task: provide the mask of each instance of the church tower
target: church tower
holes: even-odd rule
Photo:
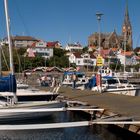
[[[133,49],[132,46],[132,41],[133,43],[132,38],[132,28],[129,17],[128,7],[128,3],[126,0],[126,6],[125,13],[124,22],[122,28],[122,35],[125,42],[126,40],[126,50],[132,50]]]

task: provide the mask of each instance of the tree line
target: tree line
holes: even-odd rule
[[[61,49],[54,48],[54,55],[50,59],[46,59],[40,56],[41,55],[36,55],[35,57],[31,57],[33,58],[27,56],[26,48],[18,48],[13,47],[13,63],[15,72],[21,72],[28,69],[32,69],[40,66],[44,67],[42,66],[50,67],[54,66],[61,67],[68,67],[69,65],[69,61],[67,56],[65,55],[66,51]],[[1,50],[1,56],[2,70],[5,71],[9,70],[9,50],[8,46],[3,46]]]
[[[54,48],[54,54],[52,58],[46,59],[40,56],[41,55],[36,55],[36,57],[33,57],[31,58],[26,55],[27,54],[26,50],[27,48],[18,48],[13,47],[13,56],[14,68],[15,72],[21,72],[28,69],[32,69],[38,67],[51,67],[56,66],[60,68],[65,68],[71,66],[76,67],[76,64],[70,64],[69,61],[68,57],[65,55],[67,51],[66,51],[62,49]],[[9,47],[7,46],[2,46],[1,51],[1,56],[2,70],[5,71],[9,70]],[[109,67],[113,70],[123,71],[123,65],[120,64],[116,66],[116,63],[111,63]],[[139,70],[140,66],[140,64],[135,64],[137,65],[130,66],[126,66],[126,69],[129,69],[130,72],[130,68],[134,68],[137,72]],[[84,54],[84,52],[88,52],[88,47],[84,47],[82,51]],[[134,50],[135,53],[139,51],[137,50],[140,48],[138,48]]]

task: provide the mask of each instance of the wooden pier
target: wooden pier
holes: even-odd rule
[[[92,106],[97,106],[97,107],[105,109],[104,111],[99,112],[98,111],[96,115],[99,119],[103,120],[102,119],[107,117],[110,118],[106,121],[114,121],[114,117],[117,116],[118,118],[121,117],[131,118],[132,121],[140,122],[140,98],[139,96],[135,97],[131,96],[121,95],[109,93],[100,93],[94,92],[90,90],[72,90],[71,88],[67,87],[61,87],[60,92],[59,90],[60,96],[64,97],[64,99],[73,101],[74,103],[72,104],[76,104],[76,100],[78,104],[78,102],[82,102],[85,104]],[[113,123],[116,125],[138,134],[140,134],[140,123],[133,123],[133,122],[131,123],[125,127],[126,125],[122,123]],[[120,121],[119,118],[118,121]],[[116,120],[117,122],[117,117]]]

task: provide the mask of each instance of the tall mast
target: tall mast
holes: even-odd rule
[[[2,56],[1,58],[1,50],[2,50],[1,46],[2,48],[1,43],[0,41],[0,77],[2,74],[2,64],[1,60]]]
[[[125,70],[126,64],[126,47],[127,43],[126,40],[127,42],[126,37],[126,33],[125,33],[124,46],[124,74],[126,72],[126,68]]]
[[[8,40],[9,48],[10,62],[10,70],[12,75],[14,75],[13,64],[13,57],[12,48],[10,34],[10,21],[8,13],[8,5],[7,0],[4,0],[5,13],[6,19],[6,24],[7,32]]]

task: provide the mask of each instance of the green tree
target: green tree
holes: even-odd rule
[[[51,67],[53,66],[62,67],[68,67],[69,66],[69,62],[67,57],[65,56],[57,57],[59,56],[55,56],[51,57],[51,58],[47,60],[48,66],[52,66]]]
[[[21,72],[26,69],[32,69],[36,67],[43,66],[53,66],[64,67],[68,67],[69,65],[69,61],[66,55],[65,56],[66,52],[67,51],[60,49],[58,49],[54,48],[54,56],[49,59],[46,60],[46,59],[40,56],[36,56],[35,58],[24,57],[25,52],[26,54],[26,49],[24,48],[18,48],[20,49],[13,48],[13,59],[15,72]],[[2,49],[3,54],[2,57],[2,70],[9,70],[9,50],[8,46],[3,46]]]
[[[56,48],[54,48],[54,56],[56,56],[60,57],[65,55],[66,51],[62,49]]]
[[[46,66],[49,66],[53,67],[51,66],[64,67],[68,67],[69,65],[69,61],[66,55],[65,56],[66,52],[66,51],[62,49],[56,48],[54,48],[54,56],[49,59],[46,60]]]
[[[85,46],[82,51],[83,53],[88,52],[88,48],[89,47]]]
[[[9,66],[10,68],[9,63],[9,49],[7,45],[3,46],[2,45],[1,54],[1,59],[0,57],[2,65],[2,70],[5,71],[9,71]]]

